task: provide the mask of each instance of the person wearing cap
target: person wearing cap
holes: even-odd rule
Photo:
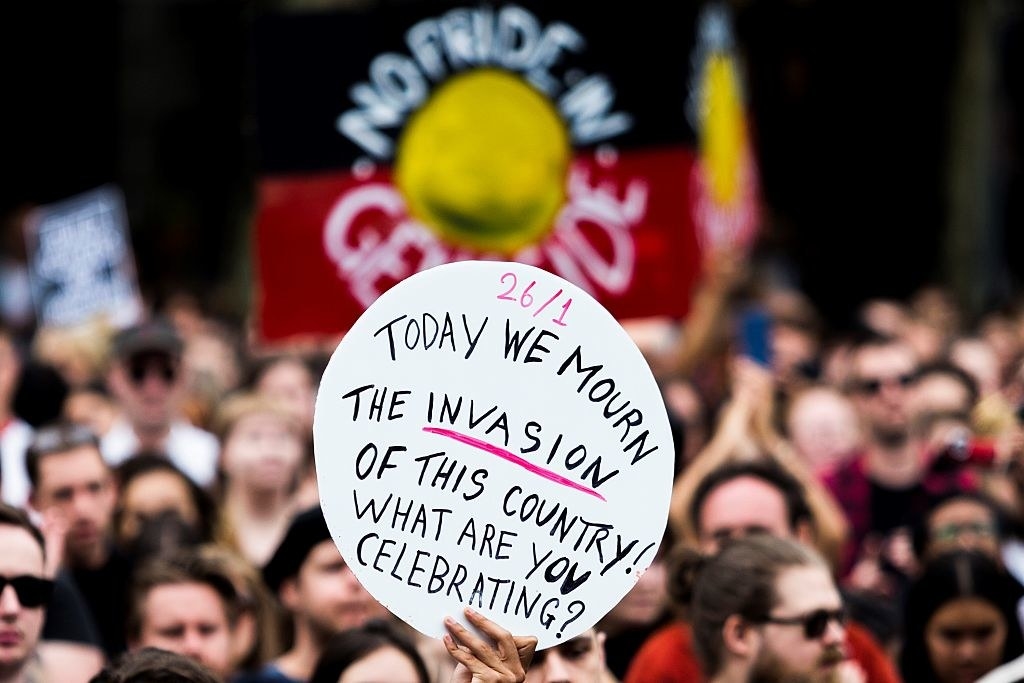
[[[182,339],[168,322],[157,318],[123,330],[114,338],[112,362],[106,378],[123,414],[102,438],[101,449],[108,462],[114,467],[140,451],[148,450],[166,453],[170,460],[199,485],[208,486],[214,479],[219,446],[214,436],[183,419],[180,412],[183,384],[181,369]]]
[[[332,636],[345,629],[361,626],[373,619],[392,619],[392,615],[364,589],[344,560],[332,539],[320,506],[315,506],[298,514],[291,523],[282,541],[263,569],[264,582],[293,618],[293,647],[254,675],[239,677],[235,683],[301,683],[309,679],[320,656]]]

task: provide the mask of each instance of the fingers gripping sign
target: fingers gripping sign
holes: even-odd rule
[[[532,636],[515,637],[479,613],[467,608],[464,613],[470,623],[491,639],[490,643],[474,634],[454,619],[448,618],[444,622],[448,632],[443,638],[446,647],[451,655],[459,664],[452,679],[452,683],[521,683],[524,679],[537,646],[537,638]]]

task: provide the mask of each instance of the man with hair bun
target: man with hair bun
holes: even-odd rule
[[[696,487],[687,510],[688,524],[694,530],[696,547],[707,556],[714,555],[730,542],[750,536],[769,535],[802,545],[811,553],[815,540],[815,523],[803,487],[794,477],[778,466],[767,462],[734,462],[721,465],[707,474]],[[625,678],[625,683],[688,683],[703,679],[695,652],[694,633],[690,622],[678,620],[661,629],[648,639],[634,658]],[[868,683],[897,683],[899,676],[878,643],[862,625],[851,623],[844,629],[845,645],[851,660],[845,668],[858,668],[864,673],[862,680]],[[669,593],[676,607],[686,613],[689,600],[687,577],[679,572],[687,567],[674,564],[677,558],[674,554],[669,571]]]
[[[693,553],[688,574],[692,579],[690,610],[694,647],[709,683],[744,683],[760,681],[786,681],[792,683],[827,683],[864,680],[862,672],[847,660],[842,600],[825,561],[807,546],[765,534],[754,534],[725,544],[719,554],[706,560]]]

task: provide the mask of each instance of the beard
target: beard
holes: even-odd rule
[[[871,429],[872,436],[883,448],[892,449],[900,448],[906,444],[909,438],[909,432],[906,426],[898,425],[888,425],[874,424]]]
[[[831,647],[825,649],[816,662],[813,670],[804,672],[792,670],[775,652],[767,649],[762,649],[754,663],[748,677],[747,683],[837,683],[839,679],[838,671],[834,666],[826,671],[821,668],[834,665],[845,660],[845,655],[841,647]]]

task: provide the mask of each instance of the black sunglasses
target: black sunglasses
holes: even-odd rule
[[[29,608],[40,607],[48,603],[52,595],[54,587],[54,581],[30,575],[22,575],[13,577],[0,576],[0,595],[9,584],[14,590],[22,607]]]
[[[836,610],[819,609],[803,615],[792,617],[780,617],[764,616],[759,622],[783,625],[799,625],[803,627],[805,638],[809,640],[815,640],[821,638],[827,630],[829,623],[834,621],[841,626],[845,624],[847,616],[845,609],[841,608]]]
[[[128,374],[134,384],[139,385],[143,383],[146,378],[151,372],[155,372],[160,379],[169,384],[173,382],[177,375],[177,367],[173,360],[168,357],[153,355],[133,357],[128,364]]]
[[[902,388],[906,388],[912,385],[915,381],[915,376],[912,374],[903,374],[898,376],[889,378],[879,378],[865,379],[858,381],[856,387],[859,392],[868,395],[877,395],[885,384],[896,384]]]

